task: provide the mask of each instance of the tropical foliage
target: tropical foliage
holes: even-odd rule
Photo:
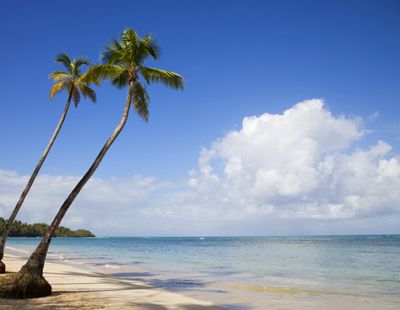
[[[42,237],[47,230],[49,229],[49,225],[42,223],[27,224],[17,220],[12,223],[8,236],[11,237]],[[82,229],[76,230],[72,230],[65,227],[61,226],[57,228],[55,233],[55,237],[96,237],[93,233],[88,230]],[[4,228],[5,223],[5,219],[0,216],[0,232],[2,232]]]
[[[52,100],[57,93],[63,90],[67,90],[76,107],[79,103],[82,95],[86,98],[89,98],[92,102],[96,102],[96,94],[94,90],[88,85],[90,85],[87,81],[87,73],[82,74],[81,70],[81,66],[84,65],[89,66],[90,62],[86,58],[80,57],[76,59],[71,59],[66,53],[61,53],[56,59],[56,61],[61,63],[67,71],[56,71],[50,74],[49,76],[56,84],[51,87],[50,92],[50,99]],[[96,83],[98,82],[94,79],[91,81]]]
[[[145,61],[150,57],[156,60],[159,56],[159,48],[149,33],[141,39],[133,29],[127,29],[122,33],[120,41],[114,40],[105,50],[101,57],[103,64],[96,65],[90,68],[88,74],[88,80],[96,82],[100,79],[109,79],[113,85],[120,89],[129,86],[132,93],[131,99],[131,103],[138,115],[147,121],[149,116],[149,96],[144,85],[154,82],[158,82],[174,89],[183,89],[184,85],[184,80],[182,76],[174,72],[145,66]]]

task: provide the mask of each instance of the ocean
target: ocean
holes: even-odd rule
[[[400,235],[369,235],[357,236],[248,237],[124,237],[90,238],[55,238],[52,242],[48,258],[86,266],[118,277],[138,279],[154,286],[215,302],[229,309],[283,309],[335,309],[339,305],[344,309],[400,309]],[[40,240],[39,238],[9,238],[7,246],[26,255],[33,250]]]

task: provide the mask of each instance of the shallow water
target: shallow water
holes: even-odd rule
[[[174,291],[182,291],[187,294],[212,300],[231,309],[262,309],[267,305],[284,309],[297,305],[301,308],[334,308],[338,305],[347,308],[373,309],[378,306],[385,309],[400,309],[400,235],[375,235],[371,236],[259,237],[234,237],[136,238],[57,238],[53,240],[50,251],[49,259],[65,259],[71,262],[82,263],[95,268],[102,268],[115,276],[139,279],[152,285]],[[7,246],[14,248],[32,251],[40,238],[10,238]]]

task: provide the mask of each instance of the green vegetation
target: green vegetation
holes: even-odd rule
[[[20,221],[14,221],[11,227],[9,234],[10,237],[41,237],[49,230],[49,225],[41,223],[30,224],[24,223]],[[88,230],[80,229],[75,231],[65,227],[61,226],[56,229],[55,236],[58,237],[95,237],[95,235]],[[0,217],[0,233],[4,229],[5,221],[4,219]]]

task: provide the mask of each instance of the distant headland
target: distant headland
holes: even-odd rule
[[[11,228],[9,235],[11,237],[43,237],[44,233],[48,231],[49,225],[43,223],[39,223],[31,224],[23,223],[20,221],[14,221]],[[82,229],[74,230],[61,226],[56,229],[55,237],[96,237],[93,233],[88,230]],[[5,224],[5,220],[0,216],[0,232],[2,231]]]

